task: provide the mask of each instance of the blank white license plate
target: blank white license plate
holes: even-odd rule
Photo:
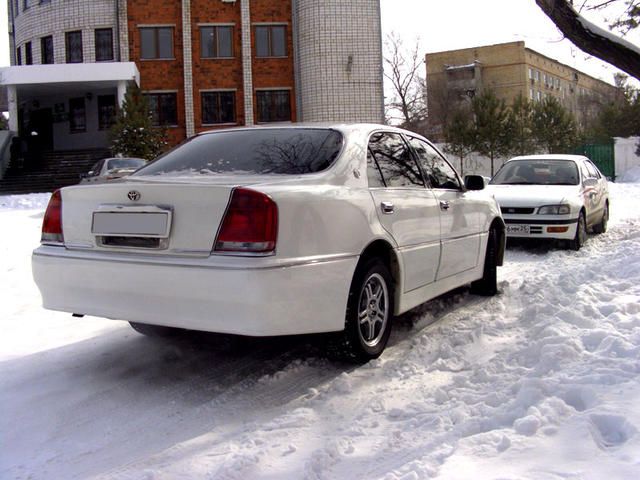
[[[507,234],[514,234],[529,235],[530,233],[530,227],[529,225],[525,225],[509,224],[511,225],[507,225]]]
[[[169,216],[167,212],[93,212],[93,218],[92,233],[96,235],[111,236],[124,236],[157,237],[164,238],[168,236],[168,228]]]

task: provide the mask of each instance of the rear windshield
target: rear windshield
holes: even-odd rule
[[[136,169],[140,167],[145,164],[145,160],[141,159],[127,158],[121,158],[117,159],[108,160],[107,167],[108,170],[121,169]]]
[[[164,174],[179,175],[199,174],[204,175],[227,174],[249,175],[254,174],[270,174],[293,175],[319,172],[329,167],[337,157],[342,147],[342,136],[338,131],[327,129],[304,129],[298,128],[264,129],[257,128],[247,130],[227,131],[195,136],[138,171],[133,175],[160,175]]]
[[[489,184],[502,185],[524,185],[528,184],[551,185],[579,185],[579,175],[576,163],[570,160],[522,159],[524,160],[514,160],[507,163],[498,171]]]

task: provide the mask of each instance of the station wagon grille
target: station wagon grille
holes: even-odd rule
[[[501,207],[501,210],[503,214],[533,214],[534,212],[534,208],[530,207]]]

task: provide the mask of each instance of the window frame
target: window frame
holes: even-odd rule
[[[256,89],[255,91],[256,119],[258,124],[275,123],[292,122],[293,118],[292,111],[292,93],[290,88],[271,88],[269,89]],[[265,119],[262,116],[261,104],[259,96],[263,94],[283,94],[287,93],[288,107],[288,119],[281,118]],[[275,106],[275,99],[272,99],[270,103],[271,108]],[[273,110],[277,110],[277,108]]]
[[[233,89],[222,89],[218,90],[200,90],[201,122],[201,126],[228,125],[237,125],[237,90]],[[221,111],[220,107],[222,104],[222,94],[230,94],[232,98],[232,120],[228,121],[205,121],[205,96],[210,95],[217,96],[216,105]],[[219,115],[220,120],[223,115]]]
[[[417,136],[405,135],[406,141],[416,160],[422,173],[425,184],[432,190],[445,190],[461,192],[465,190],[464,183],[458,172],[438,149],[428,141]],[[455,176],[458,187],[454,188],[434,186],[428,173],[422,163],[415,147],[411,143],[412,140],[423,143],[429,147],[442,162],[451,169]]]
[[[45,65],[48,64],[55,64],[55,50],[54,46],[53,35],[48,35],[40,38],[41,56],[41,64]],[[50,39],[50,53],[47,47],[47,43]],[[51,54],[50,61],[48,61],[47,54],[49,53]]]
[[[72,134],[86,133],[87,129],[87,115],[85,97],[75,97],[69,99],[69,133]],[[72,103],[78,101],[82,101],[83,125],[80,127],[75,126],[75,119],[74,112],[76,107]]]
[[[234,43],[235,35],[235,24],[200,24],[198,25],[200,36],[200,59],[231,59],[235,58],[235,47]],[[223,29],[227,29],[230,30],[230,55],[220,55],[220,42],[219,40],[220,36],[218,32]],[[203,48],[205,44],[204,35],[204,31],[210,29],[213,31],[213,39],[211,49],[214,55],[210,56],[205,56],[204,53],[205,49]]]
[[[255,58],[261,59],[278,58],[289,58],[288,37],[288,23],[255,23],[253,27],[255,54]],[[281,28],[285,31],[283,37],[284,43],[283,47],[284,51],[284,55],[274,55],[274,39],[273,30]],[[267,45],[268,53],[265,55],[259,55],[258,38],[258,29],[260,29],[263,28],[267,30]]]
[[[158,61],[175,60],[175,32],[176,28],[175,25],[138,25],[140,48],[140,61]],[[170,56],[164,57],[160,57],[160,30],[171,30],[171,51]],[[153,43],[152,47],[153,51],[153,56],[148,57],[144,56],[143,39],[143,31],[153,31]]]
[[[116,119],[118,107],[117,106],[117,99],[115,94],[109,94],[105,95],[97,95],[98,130],[103,131],[108,130],[116,123]],[[106,122],[102,119],[106,118],[104,116],[103,109],[112,107],[114,112],[110,116],[110,120]],[[114,103],[106,105],[104,103],[106,98],[112,98]]]
[[[107,62],[114,61],[115,59],[114,42],[113,29],[109,27],[104,28],[98,28],[94,29],[94,38],[95,62]],[[105,33],[108,32],[110,39],[109,46],[109,50],[110,58],[99,58],[99,42],[98,40],[99,34]]]
[[[84,63],[84,54],[83,50],[84,48],[82,30],[74,30],[65,32],[65,59],[67,64],[80,63]],[[73,60],[72,55],[72,51],[70,47],[71,37],[73,35],[79,35],[79,60]]]
[[[370,154],[374,162],[379,174],[383,181],[384,186],[370,186],[368,183],[368,189],[383,189],[406,190],[417,190],[422,191],[426,189],[428,185],[424,174],[415,154],[408,141],[406,136],[401,133],[388,130],[376,130],[378,131],[371,132],[367,140],[367,156]],[[385,175],[375,154],[370,148],[372,137],[380,134],[398,136],[404,145],[405,149],[416,168],[416,172],[419,176],[421,184],[417,184],[413,183],[409,185],[390,185]],[[369,179],[369,172],[367,167],[367,182]]]
[[[33,42],[29,41],[24,44],[25,50],[25,65],[33,65],[33,52],[32,43]]]
[[[173,110],[173,114],[176,118],[171,118],[172,122],[163,123],[163,107],[158,100],[155,106],[159,107],[157,113],[153,109],[154,105],[149,104],[150,110],[152,117],[152,125],[155,127],[165,127],[167,128],[178,127],[178,92],[174,90],[169,90],[165,91],[145,91],[141,93],[143,94],[149,103],[151,97],[172,97],[174,101]],[[156,123],[156,116],[158,120]]]

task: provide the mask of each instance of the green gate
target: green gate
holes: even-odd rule
[[[615,180],[615,166],[614,143],[612,142],[605,144],[585,144],[575,149],[574,153],[588,157],[599,169],[607,178],[613,181]]]

